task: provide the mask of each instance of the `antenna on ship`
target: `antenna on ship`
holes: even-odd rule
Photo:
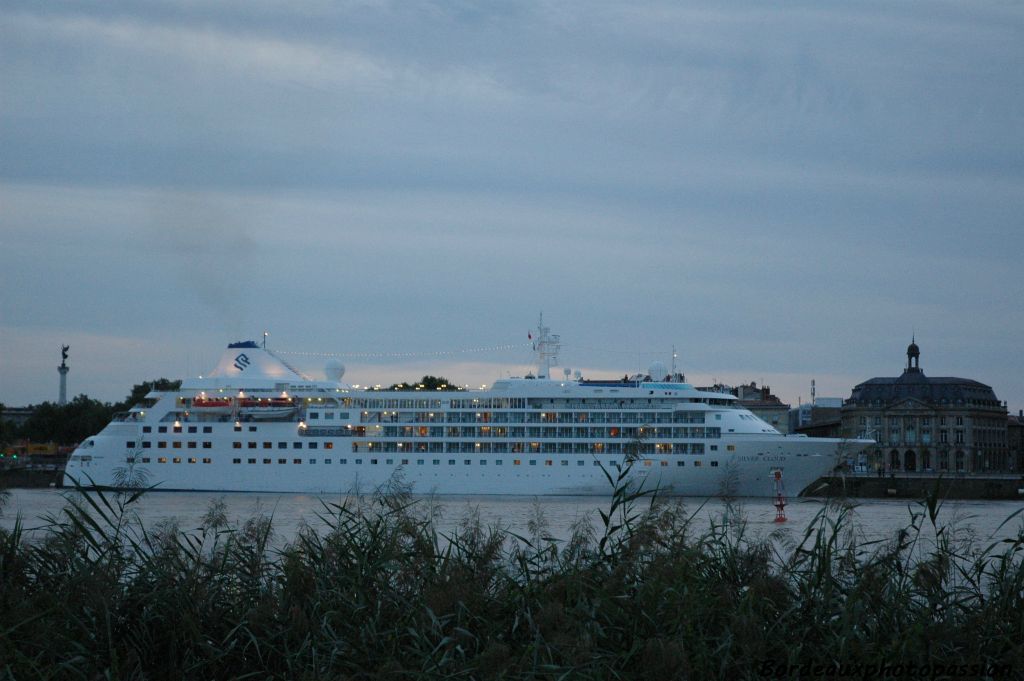
[[[535,346],[538,357],[538,378],[545,379],[549,378],[550,367],[558,362],[557,356],[560,350],[560,336],[550,334],[550,328],[543,326],[543,314],[541,311],[538,326],[538,337]]]
[[[266,349],[266,342],[268,335],[269,337],[269,332],[264,331],[263,334],[263,340],[262,345],[263,349]]]

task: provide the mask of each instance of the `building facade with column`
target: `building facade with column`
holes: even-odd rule
[[[954,377],[927,377],[919,365],[920,350],[915,341],[907,349],[907,364],[900,376],[873,378],[855,386],[840,411],[843,437],[864,437],[874,439],[877,445],[867,451],[867,465],[873,470],[918,472],[957,473],[1016,472],[1015,462],[1009,451],[1007,433],[1008,412],[991,387],[974,380]]]

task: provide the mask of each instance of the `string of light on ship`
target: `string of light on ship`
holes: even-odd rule
[[[276,354],[303,357],[332,358],[404,358],[450,356],[454,355],[523,349],[528,347],[533,348],[534,342],[521,343],[450,350],[406,352],[346,352],[342,353],[271,350]],[[562,348],[571,347],[577,349],[590,351],[634,355],[652,355],[669,354],[663,350],[651,351],[615,350],[587,347],[563,343]]]
[[[450,350],[407,352],[353,352],[341,353],[307,352],[273,350],[274,354],[309,357],[344,358],[396,358],[429,357],[521,349],[532,346],[531,342],[530,343],[508,344],[493,346]]]

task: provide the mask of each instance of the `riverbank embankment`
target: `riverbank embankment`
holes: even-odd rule
[[[929,494],[938,487],[941,498],[969,500],[1024,500],[1024,477],[1010,476],[942,476],[930,475],[881,477],[858,475],[824,477],[807,487],[800,496],[806,497],[900,498],[919,499]],[[0,488],[19,488],[23,489],[57,487],[62,487],[63,469],[8,468],[0,471]]]
[[[831,476],[821,478],[804,490],[801,496],[816,497],[895,498],[913,498],[920,499],[938,489],[940,498],[970,500],[1024,500],[1024,476],[938,475],[897,475],[879,477],[863,475]]]

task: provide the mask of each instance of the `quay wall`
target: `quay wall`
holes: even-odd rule
[[[1024,500],[1024,476],[921,476],[835,476],[823,477],[807,487],[799,496],[812,497],[830,497],[891,498],[920,499],[938,489],[940,498],[951,499],[1005,500]]]
[[[38,469],[23,467],[16,467],[0,469],[0,489],[13,488],[37,488],[60,487],[63,479],[64,468],[61,466],[55,469]]]
[[[936,476],[887,476],[880,478],[873,476],[848,476],[824,476],[807,487],[800,495],[804,497],[844,497],[921,499],[938,487],[941,498],[952,499],[1004,500],[1024,500],[1024,477],[1003,476],[999,477],[967,476],[940,477]],[[62,467],[56,470],[17,468],[0,469],[0,488],[41,488],[62,486],[63,472]]]

